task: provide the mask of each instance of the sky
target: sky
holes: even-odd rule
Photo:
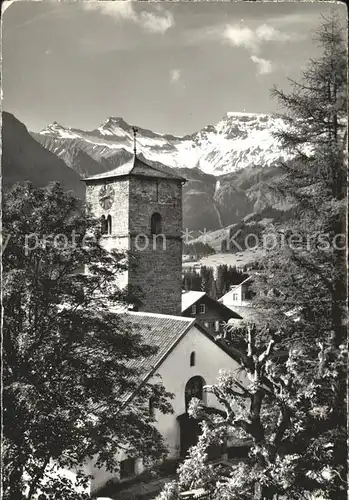
[[[128,123],[158,132],[180,135],[196,132],[207,125],[216,123],[230,111],[271,113],[279,110],[277,102],[270,97],[270,91],[274,84],[286,91],[290,88],[288,78],[298,80],[310,59],[321,54],[313,36],[321,22],[321,15],[329,16],[333,10],[346,22],[346,9],[343,3],[327,2],[198,2],[58,1],[6,1],[2,22],[2,74],[3,110],[11,112],[32,131],[39,131],[54,121],[64,126],[90,130],[97,128],[110,116],[121,117]]]

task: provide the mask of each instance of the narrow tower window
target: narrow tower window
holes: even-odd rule
[[[151,218],[151,234],[161,234],[162,228],[162,223],[161,225],[162,220],[161,219],[161,215],[158,213],[154,213]]]
[[[193,352],[195,351],[191,352],[190,357],[190,366],[195,366],[195,352]]]
[[[112,234],[112,220],[111,215],[108,215],[107,220],[107,232],[109,235]]]
[[[149,412],[150,416],[154,418],[155,414],[154,399],[155,398],[151,397],[149,399]]]
[[[102,234],[106,234],[108,231],[108,223],[104,215],[101,218],[101,232]]]

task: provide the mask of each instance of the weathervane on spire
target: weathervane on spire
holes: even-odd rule
[[[132,127],[134,139],[133,138],[134,146],[133,150],[134,152],[135,157],[136,155],[136,135],[138,131],[139,130],[135,127]]]

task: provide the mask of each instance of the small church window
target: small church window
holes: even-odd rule
[[[193,305],[192,306],[192,314],[195,315],[197,311],[196,310],[196,304],[195,304]]]
[[[154,213],[151,218],[151,234],[161,234],[162,228],[162,222],[161,215],[158,213]]]
[[[107,219],[106,223],[107,221],[107,234],[111,234],[112,232],[112,219],[111,215],[108,215]]]
[[[101,233],[103,234],[107,234],[108,230],[108,223],[104,215],[101,218]]]
[[[195,366],[195,352],[193,352],[195,351],[191,352],[190,359],[190,366]]]
[[[200,314],[205,314],[205,304],[200,304]]]

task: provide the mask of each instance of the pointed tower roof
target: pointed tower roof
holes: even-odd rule
[[[149,165],[143,161],[138,158],[135,154],[132,159],[124,164],[110,171],[90,176],[83,179],[85,181],[90,181],[106,179],[111,179],[128,176],[138,176],[158,178],[171,179],[178,180],[182,182],[186,182],[186,179],[182,177]]]

